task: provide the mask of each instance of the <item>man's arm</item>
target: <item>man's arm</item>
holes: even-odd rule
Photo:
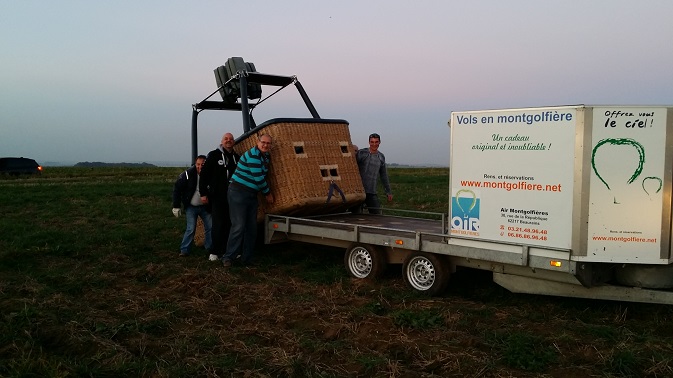
[[[214,169],[214,164],[217,164],[217,160],[213,154],[209,153],[203,166],[201,169],[199,183],[199,191],[201,195],[203,202],[203,198],[208,196],[209,192],[209,187]]]
[[[185,171],[180,174],[175,182],[173,187],[172,202],[172,208],[181,208],[181,196],[186,186],[187,182],[186,178]]]
[[[251,152],[250,167],[250,171],[253,176],[253,178],[262,194],[266,195],[270,194],[270,189],[267,182],[266,178],[268,173],[268,167],[265,167],[263,162],[264,158],[262,151],[255,151],[258,153],[252,154]]]
[[[386,163],[385,160],[385,156],[380,152],[379,151],[381,161],[381,165],[379,168],[379,172],[383,186],[385,191],[388,196],[388,200],[390,201],[392,196],[392,193],[388,176]]]

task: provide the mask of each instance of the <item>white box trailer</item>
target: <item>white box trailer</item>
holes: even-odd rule
[[[347,214],[298,218],[268,215],[265,224],[265,243],[293,240],[319,244],[346,247],[345,264],[350,274],[361,279],[378,277],[388,263],[402,263],[405,281],[415,290],[437,295],[446,287],[450,273],[460,266],[492,271],[496,283],[514,292],[641,302],[673,304],[673,274],[671,238],[673,146],[673,106],[566,106],[456,112],[451,113],[450,173],[449,190],[451,199],[447,214],[437,214],[435,220],[414,216]]]

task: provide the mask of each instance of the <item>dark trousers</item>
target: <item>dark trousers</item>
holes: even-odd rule
[[[229,213],[229,207],[226,194],[226,196],[210,199],[212,207],[211,213],[212,219],[212,233],[211,231],[213,245],[212,252],[220,257],[226,252],[226,248],[231,227],[231,221]]]
[[[244,264],[251,264],[253,256],[257,233],[257,222],[258,200],[257,193],[252,191],[240,188],[236,186],[230,186],[228,196],[231,205],[230,210],[230,214],[232,221],[231,233],[223,260],[233,261],[239,253],[241,256],[241,262]]]
[[[367,207],[370,214],[381,214],[381,210],[378,209],[382,206],[381,205],[379,200],[377,194],[374,194],[366,193],[366,196],[365,203]],[[377,208],[377,209],[373,209],[373,208]]]

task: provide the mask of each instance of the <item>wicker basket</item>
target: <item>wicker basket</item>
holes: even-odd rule
[[[240,155],[257,144],[258,135],[269,134],[273,139],[270,169],[267,179],[275,200],[274,204],[268,205],[261,195],[258,221],[262,221],[265,213],[296,216],[315,215],[345,211],[349,208],[364,202],[365,194],[355,158],[347,121],[328,119],[273,119],[258,126],[238,139],[234,148]]]
[[[200,247],[204,246],[205,240],[205,231],[203,222],[201,218],[202,217],[197,217],[197,220],[195,232],[193,240],[196,247]]]

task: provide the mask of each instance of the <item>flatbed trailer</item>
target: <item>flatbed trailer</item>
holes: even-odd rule
[[[264,238],[266,245],[290,241],[345,248],[344,264],[350,275],[362,279],[376,279],[382,275],[388,264],[403,264],[403,277],[407,285],[417,291],[431,295],[440,295],[449,283],[450,275],[459,267],[491,271],[494,282],[512,292],[595,299],[666,304],[673,304],[673,291],[612,284],[604,271],[589,263],[573,261],[569,250],[506,242],[477,240],[449,235],[447,214],[416,212],[404,212],[400,215],[389,215],[384,209],[383,214],[358,214],[346,213],[306,217],[296,217],[277,215],[267,215],[264,224]],[[604,276],[605,282],[592,282],[590,277]],[[397,209],[389,213],[401,213]]]
[[[289,177],[294,184],[302,180],[302,191],[277,215],[262,204],[266,244],[294,241],[345,248],[344,264],[350,274],[359,279],[379,278],[389,264],[402,264],[405,282],[414,290],[437,296],[448,286],[450,274],[460,267],[492,271],[494,281],[512,292],[652,303],[673,304],[673,106],[565,105],[542,107],[451,112],[450,175],[446,194],[449,204],[446,214],[384,210],[382,214],[321,214],[337,211],[327,207],[333,187],[343,187],[349,177],[360,183],[357,172],[347,173],[352,163],[350,136],[345,133],[330,140],[329,148],[313,150],[309,147],[324,144],[324,140],[305,140],[313,135],[296,135],[284,141],[286,162],[298,169],[293,174],[279,170],[278,177]],[[233,110],[242,112],[244,134],[237,139],[237,145],[260,132],[273,121],[293,129],[306,122],[348,125],[344,120],[322,120],[295,76],[264,75],[240,57],[233,57],[215,71],[218,90],[192,107],[192,155],[196,158],[198,112],[205,110]],[[275,119],[256,126],[251,110],[289,84],[294,84],[311,115],[311,119]],[[364,201],[363,189],[352,185],[351,192],[343,196],[342,208],[354,208],[359,197]],[[261,85],[281,87],[261,100]],[[288,192],[271,185],[277,203]],[[207,100],[219,91],[224,101]],[[306,201],[310,186],[312,202]],[[247,99],[259,99],[253,105]]]

